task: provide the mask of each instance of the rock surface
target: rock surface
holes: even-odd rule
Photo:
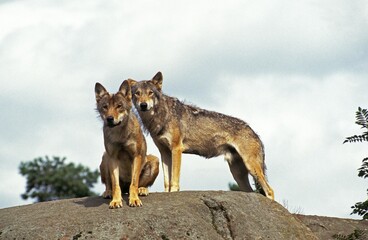
[[[110,200],[99,197],[92,197],[54,201],[9,208],[0,209],[0,239],[165,239],[301,239],[318,239],[314,234],[302,221],[312,228],[316,219],[312,219],[306,216],[295,216],[291,214],[279,204],[255,193],[250,193],[225,191],[207,191],[203,192],[153,193],[146,197],[142,197],[143,207],[137,208],[132,208],[125,204],[123,208],[117,209],[109,209],[108,204]],[[323,229],[336,233],[327,223],[319,223]],[[357,221],[360,229],[367,228],[367,222]],[[127,196],[123,196],[125,203],[127,203]],[[325,236],[316,231],[318,236]],[[348,229],[350,233],[354,230]]]
[[[331,236],[340,234],[340,238],[346,236],[345,240],[346,239],[357,239],[355,238],[348,238],[348,236],[352,234],[355,230],[362,231],[359,239],[365,240],[368,239],[368,220],[357,220],[328,217],[314,216],[294,215],[298,218],[310,229],[321,239],[337,239]]]

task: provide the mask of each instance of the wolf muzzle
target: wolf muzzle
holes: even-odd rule
[[[110,116],[109,115],[106,119],[107,125],[109,127],[114,127],[120,124],[120,122],[116,123],[115,124],[114,117]]]
[[[144,102],[140,103],[139,107],[140,105],[140,110],[143,111],[147,111],[148,109],[148,104],[145,102]]]

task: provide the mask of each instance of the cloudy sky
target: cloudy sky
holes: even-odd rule
[[[139,80],[151,78],[158,70],[164,73],[163,89],[165,93],[201,107],[238,117],[248,122],[261,137],[265,145],[269,182],[274,189],[277,202],[287,202],[291,210],[297,209],[305,213],[349,218],[353,203],[367,199],[367,181],[358,177],[357,172],[363,158],[368,156],[366,143],[342,144],[345,137],[362,133],[355,123],[355,112],[359,106],[368,109],[368,2],[355,0],[299,1],[224,1],[220,3],[212,1],[71,1],[21,0],[17,1],[1,0],[0,5],[0,81],[1,85],[0,104],[1,109],[0,142],[0,208],[32,203],[19,198],[25,190],[25,178],[18,173],[20,161],[29,161],[41,156],[66,156],[68,161],[84,164],[92,169],[98,168],[103,150],[102,125],[95,111],[94,85],[98,80],[111,91],[116,91],[123,80],[129,77]],[[233,180],[224,158],[207,159],[184,154],[181,179],[181,190],[226,190]],[[161,173],[151,191],[163,191],[163,178]],[[158,151],[148,135],[148,152],[158,155]],[[94,190],[102,193],[103,187],[99,182]]]

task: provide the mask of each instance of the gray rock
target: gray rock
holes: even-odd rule
[[[359,231],[362,235],[358,238],[363,240],[368,239],[368,220],[359,220],[347,219],[328,217],[314,216],[296,215],[297,219],[298,218],[309,228],[321,239],[335,239],[331,237],[334,235],[340,235],[340,239],[358,239],[356,238],[348,238],[355,231]]]
[[[130,208],[126,203],[122,209],[108,209],[109,200],[101,197],[91,197],[53,201],[15,207],[0,209],[0,239],[165,239],[299,239],[317,239],[313,232],[301,222],[298,217],[291,214],[279,204],[255,193],[250,193],[226,191],[213,191],[193,192],[186,191],[175,193],[152,193],[146,197],[142,197],[143,207],[137,208]],[[123,200],[127,203],[127,196],[125,195]]]

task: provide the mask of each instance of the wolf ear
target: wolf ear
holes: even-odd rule
[[[163,79],[163,76],[161,72],[159,72],[151,79],[153,80],[151,80],[154,85],[156,86],[157,90],[161,92]]]
[[[99,83],[97,82],[95,85],[95,92],[96,102],[98,102],[104,95],[108,93],[104,87]]]
[[[121,85],[119,89],[119,92],[122,93],[125,98],[129,101],[131,101],[132,96],[131,89],[129,82],[129,80],[124,80],[124,81]]]
[[[134,80],[129,78],[130,79],[125,80],[128,81],[129,85],[132,86],[136,84],[138,82]]]

